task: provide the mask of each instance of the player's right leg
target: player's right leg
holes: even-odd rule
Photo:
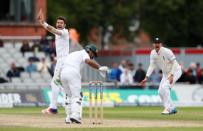
[[[70,120],[74,123],[80,124],[82,119],[82,103],[81,86],[81,79],[80,72],[74,69],[70,69],[69,74],[70,75],[68,83],[70,88],[71,94],[71,111]]]
[[[60,87],[58,86],[54,83],[54,79],[52,79],[51,86],[51,91],[50,104],[48,108],[42,110],[42,113],[45,114],[57,114],[58,112],[57,108],[57,104],[58,96],[60,92]]]
[[[177,111],[175,107],[172,102],[170,94],[170,90],[171,86],[169,82],[169,81],[166,76],[163,76],[161,83],[159,87],[159,88],[158,92],[162,101],[164,106],[164,111],[160,114],[167,115],[173,114],[177,113]]]
[[[71,111],[71,95],[72,95],[70,90],[69,83],[69,72],[68,74],[67,70],[63,70],[61,73],[61,77],[59,78],[61,78],[61,82],[63,86],[64,102],[65,102],[64,105],[66,115],[65,122],[66,124],[70,124],[72,123],[70,119]]]
[[[65,99],[65,105],[66,117],[65,122],[69,124],[70,123],[75,123],[80,124],[81,122],[81,111],[82,97],[80,92],[81,86],[81,79],[75,76],[78,76],[78,71],[73,71],[76,69],[65,68],[61,73],[61,81],[63,86],[63,90],[66,95]],[[70,120],[71,122],[68,121]]]
[[[67,124],[71,124],[72,123],[70,119],[71,111],[71,95],[70,90],[68,86],[68,84],[66,84],[66,86],[65,84],[63,88],[65,89],[63,89],[64,93],[64,100],[65,98],[64,103],[65,101],[64,106],[66,115],[65,122]]]
[[[167,109],[164,98],[165,98],[164,95],[165,95],[164,92],[163,85],[165,81],[165,79],[166,78],[162,77],[159,87],[158,92],[159,95],[164,107],[164,109],[161,114],[167,114],[168,113]]]
[[[72,112],[70,116],[70,120],[74,123],[80,124],[82,119],[82,96],[77,97],[79,96],[77,96],[73,97],[72,95],[71,102],[71,110]]]
[[[48,108],[42,110],[42,113],[45,114],[57,114],[58,112],[57,108],[57,104],[58,96],[60,92],[61,85],[56,83],[57,79],[59,79],[60,71],[60,62],[57,62],[54,73],[54,75],[51,82],[51,91],[50,104]]]

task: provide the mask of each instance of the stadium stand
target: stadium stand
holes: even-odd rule
[[[0,47],[0,55],[1,53],[0,62],[0,74],[2,78],[6,78],[9,80],[6,76],[7,72],[10,68],[11,63],[14,62],[19,69],[24,68],[24,71],[22,70],[19,78],[12,78],[10,82],[6,84],[2,88],[6,87],[17,88],[30,88],[34,87],[39,88],[46,86],[49,86],[52,76],[51,78],[50,70],[47,72],[38,72],[38,71],[30,73],[26,72],[26,68],[29,62],[27,60],[32,59],[37,60],[34,62],[37,66],[38,61],[40,61],[44,57],[50,68],[52,62],[53,52],[49,53],[47,50],[52,41],[51,39],[45,43],[47,44],[42,44],[42,50],[32,50],[24,53],[24,56],[21,51],[22,44],[23,46],[23,41],[7,41],[2,44],[4,45]],[[96,59],[100,64],[112,67],[112,63],[119,63],[123,60],[129,61],[133,65],[134,65],[131,71],[135,73],[138,67],[137,64],[142,63],[145,71],[149,63],[149,57],[150,49],[134,49],[136,50],[124,51],[120,50],[114,51],[100,51],[99,53],[100,57]],[[188,70],[191,71],[191,62],[200,64],[200,66],[203,65],[202,58],[203,50],[199,49],[185,48],[186,49],[178,48],[174,48],[173,51],[176,54],[178,61],[183,62],[183,70],[185,73],[184,75],[187,75]],[[98,72],[91,68],[87,66],[85,66],[82,72],[82,82],[87,82],[93,80],[100,80],[112,82],[109,78],[102,78]],[[71,43],[70,48],[70,52],[71,52],[83,49],[78,43],[76,47],[76,45]],[[29,41],[29,46],[31,47],[36,43],[36,39],[35,41]],[[182,77],[181,82],[186,82],[183,80],[185,76]],[[43,50],[43,46],[46,46],[46,50]],[[199,82],[197,79],[195,83]],[[117,79],[116,82],[120,82]],[[195,68],[193,71],[194,75]]]

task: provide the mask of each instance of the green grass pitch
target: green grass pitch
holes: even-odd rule
[[[203,124],[203,107],[184,107],[178,108],[178,113],[179,114],[166,116],[160,115],[161,110],[163,109],[160,107],[117,107],[113,108],[105,108],[104,111],[104,115],[105,119],[109,119],[109,120],[113,119],[124,120],[141,120],[146,121],[166,121],[178,123],[181,122],[185,123],[189,122]],[[109,131],[113,130],[120,131],[170,131],[203,131],[203,125],[199,127],[199,126],[195,127],[195,126],[190,127],[188,126],[180,126],[160,127],[155,125],[152,127],[118,127],[120,126],[113,128],[106,127],[80,128],[55,128],[33,127],[29,127],[25,125],[24,126],[2,125],[1,124],[4,121],[1,117],[7,115],[11,116],[14,115],[15,117],[19,115],[24,115],[26,120],[26,116],[33,116],[44,117],[41,113],[41,107],[16,107],[14,108],[0,108],[0,126],[0,131],[37,131],[56,131],[54,130],[61,131],[82,131]],[[59,112],[60,113],[56,116],[57,118],[62,120],[62,124],[65,117],[64,109],[60,107]],[[83,117],[86,118],[88,117],[88,108],[84,108],[83,113]],[[48,119],[54,119],[56,118],[52,117]]]

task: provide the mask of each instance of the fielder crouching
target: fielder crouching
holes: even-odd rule
[[[97,57],[97,49],[95,45],[91,44],[89,45],[87,45],[84,50],[73,52],[68,55],[64,60],[64,64],[63,64],[60,76],[61,81],[63,89],[65,96],[65,109],[66,115],[65,122],[68,124],[72,123],[76,123],[80,124],[81,122],[82,110],[81,88],[81,76],[80,71],[84,64],[87,64],[93,68],[94,68],[103,72],[106,72],[108,69],[109,68],[105,66],[101,66],[94,61],[92,59],[95,57]]]
[[[153,45],[154,49],[154,50],[151,51],[150,58],[150,64],[145,78],[141,82],[141,83],[139,84],[144,85],[153,71],[156,66],[160,68],[162,70],[163,74],[162,79],[160,83],[158,92],[160,97],[162,101],[164,106],[164,111],[160,114],[166,115],[173,114],[177,113],[176,107],[173,104],[170,95],[170,90],[174,83],[181,77],[182,73],[181,67],[176,60],[176,58],[172,51],[170,49],[163,47],[162,46],[160,41],[159,38],[155,38]]]

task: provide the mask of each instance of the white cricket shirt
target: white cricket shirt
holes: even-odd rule
[[[87,59],[91,59],[90,58],[88,54],[85,50],[79,50],[81,51],[77,51],[70,53],[66,58],[65,56],[63,67],[64,68],[74,67],[76,70],[80,71],[80,70],[85,63],[86,58]]]
[[[151,51],[150,58],[150,66],[153,67],[157,66],[157,67],[161,69],[164,75],[168,75],[171,72],[172,68],[172,61],[176,59],[175,55],[173,53],[170,49],[163,47],[161,47],[158,53],[157,53],[155,49]],[[146,76],[150,76],[153,70],[151,69],[153,68],[149,68],[147,72]],[[177,68],[181,68],[179,64],[178,64],[176,68],[179,69]]]
[[[69,33],[67,29],[63,29],[61,30],[60,30],[62,35],[56,35],[55,33],[55,41],[56,53],[57,59],[58,59],[68,56],[69,52]]]

